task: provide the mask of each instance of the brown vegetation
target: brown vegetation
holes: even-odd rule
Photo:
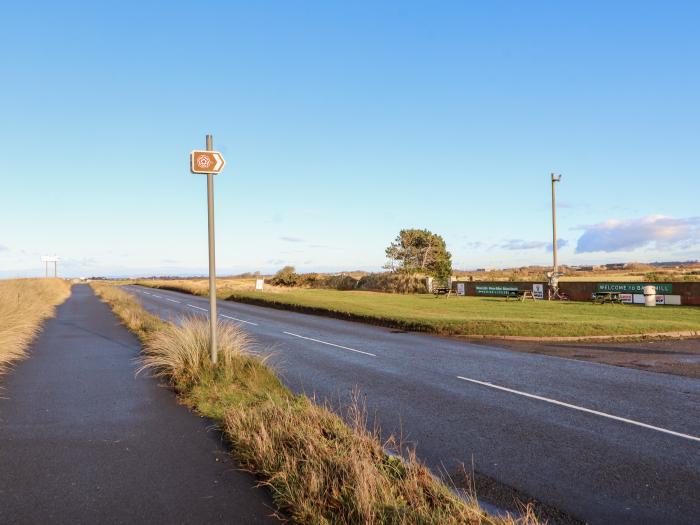
[[[64,301],[70,294],[70,284],[60,279],[18,279],[0,281],[0,373],[6,370],[10,363],[24,356],[29,345],[40,330],[42,322],[53,314],[54,307]]]

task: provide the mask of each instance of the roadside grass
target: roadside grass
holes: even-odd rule
[[[287,289],[282,293],[272,290],[256,292],[242,285],[236,288],[229,283],[217,288],[217,296],[222,299],[349,319],[401,329],[459,336],[586,337],[693,331],[700,331],[700,308],[675,306],[649,308],[633,305],[598,305],[583,302],[515,301],[494,297],[435,297],[429,294],[407,295],[357,291],[341,291],[322,289]],[[141,280],[137,284],[207,296],[209,290],[205,282],[157,280]]]
[[[172,384],[186,405],[217,422],[230,440],[233,454],[243,468],[255,474],[271,491],[274,502],[295,523],[340,524],[536,524],[537,520],[527,507],[520,518],[490,516],[478,506],[473,495],[453,490],[430,473],[411,452],[398,457],[387,453],[385,447],[391,447],[399,455],[401,449],[391,440],[381,443],[378,431],[367,431],[367,415],[357,401],[348,408],[344,419],[302,395],[295,395],[283,385],[245,332],[236,325],[221,322],[218,327],[219,361],[215,367],[209,360],[208,320],[188,317],[177,324],[167,323],[145,311],[136,298],[115,286],[93,282],[94,290],[140,338],[143,344],[142,369],[147,369]]]
[[[15,279],[0,281],[0,373],[5,372],[12,362],[25,356],[28,346],[40,331],[42,322],[53,315],[54,308],[70,296],[70,283],[60,279]]]

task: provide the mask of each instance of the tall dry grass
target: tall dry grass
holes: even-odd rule
[[[207,319],[187,318],[176,324],[165,323],[144,310],[134,297],[112,286],[93,285],[99,294],[143,341],[142,367],[169,381],[179,393],[184,402],[202,414],[219,422],[232,445],[232,452],[242,466],[255,474],[270,488],[275,503],[294,523],[335,524],[536,524],[537,520],[528,509],[520,518],[490,516],[467,494],[460,496],[437,478],[412,454],[401,457],[387,453],[378,433],[367,430],[366,413],[359,403],[352,403],[344,418],[304,396],[294,394],[282,384],[274,372],[257,353],[252,338],[239,327],[231,324],[218,324],[219,360],[215,367],[209,361],[209,329]]]
[[[70,294],[70,283],[60,279],[17,279],[0,281],[0,373],[4,372],[12,362],[25,356],[28,346],[39,332],[43,321],[53,315],[55,306],[63,302]]]

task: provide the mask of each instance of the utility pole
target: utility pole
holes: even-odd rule
[[[209,267],[209,285],[210,307],[210,328],[211,360],[213,364],[217,364],[217,319],[216,273],[215,256],[214,206],[214,188],[213,173],[209,172],[207,176],[208,227]],[[206,151],[213,151],[213,139],[211,134],[206,135]]]
[[[553,270],[554,274],[558,274],[557,246],[557,234],[556,211],[556,196],[555,183],[561,181],[561,175],[556,175],[553,173],[551,174],[552,192],[552,217],[553,239]]]
[[[553,256],[553,265],[552,274],[550,280],[550,296],[551,298],[553,288],[554,296],[558,296],[558,280],[559,274],[557,252],[558,249],[557,244],[557,234],[556,211],[556,183],[561,181],[561,175],[556,175],[551,172],[552,220]]]

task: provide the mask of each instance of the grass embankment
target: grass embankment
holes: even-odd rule
[[[219,423],[231,442],[234,455],[243,467],[256,474],[270,489],[276,504],[294,521],[300,523],[358,523],[490,524],[537,523],[530,513],[519,520],[495,518],[456,495],[413,457],[402,459],[388,455],[376,435],[367,431],[364,413],[356,405],[348,411],[348,422],[304,396],[295,395],[283,385],[261,357],[251,351],[252,340],[240,328],[230,324],[219,324],[219,363],[215,368],[210,362],[208,354],[208,323],[200,319],[187,319],[177,325],[164,322],[144,310],[133,296],[113,286],[92,284],[97,292],[143,341],[143,368],[150,369],[171,383],[187,405]]]
[[[582,302],[512,301],[494,297],[435,297],[427,294],[405,295],[374,292],[303,289],[268,289],[264,292],[256,292],[241,283],[237,286],[230,281],[217,288],[218,298],[351,319],[401,329],[432,332],[445,335],[482,336],[559,337],[575,336],[590,337],[673,332],[700,331],[700,308],[674,306],[649,308],[633,305],[597,305]],[[186,280],[145,280],[138,283],[146,286],[182,291],[199,295],[208,295],[208,287],[204,281]]]
[[[60,279],[17,279],[0,281],[0,373],[4,372],[12,362],[25,356],[27,348],[39,331],[44,320],[53,315],[54,307],[63,302],[70,294],[70,284]]]

